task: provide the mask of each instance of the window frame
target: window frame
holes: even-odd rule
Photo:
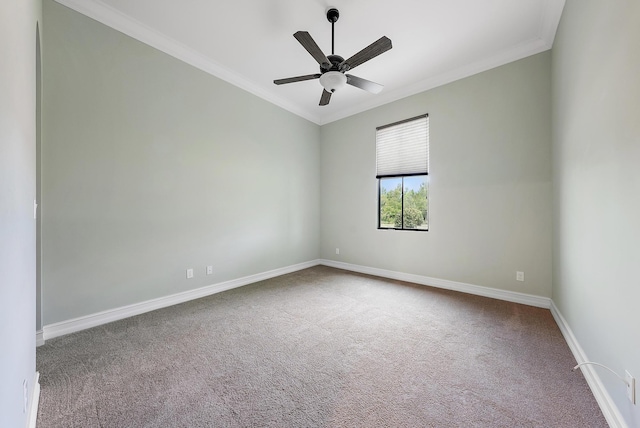
[[[430,228],[429,215],[430,209],[428,205],[429,201],[429,114],[424,114],[406,119],[382,126],[376,128],[376,170],[379,171],[378,166],[379,159],[378,156],[379,149],[378,144],[378,132],[381,130],[426,118],[426,163],[424,172],[413,173],[376,175],[377,185],[377,230],[384,230],[415,231],[424,232],[428,232]],[[424,177],[426,189],[426,199],[427,206],[425,220],[427,228],[406,228],[404,224],[405,218],[405,186],[404,181],[405,177]],[[401,182],[401,227],[383,227],[381,221],[381,201],[382,180],[400,178]]]
[[[422,232],[428,232],[430,227],[429,224],[429,208],[427,208],[426,216],[425,221],[426,219],[427,228],[404,228],[404,177],[425,177],[427,193],[426,200],[428,205],[429,197],[429,174],[406,174],[408,175],[388,176],[382,177],[377,179],[377,188],[378,186],[377,195],[377,230],[417,231]],[[388,179],[391,178],[401,178],[402,193],[401,194],[401,209],[402,227],[383,227],[381,221],[381,180]]]

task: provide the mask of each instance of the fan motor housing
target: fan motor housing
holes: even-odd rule
[[[344,58],[338,55],[328,55],[327,58],[331,62],[331,66],[330,68],[326,68],[320,67],[320,70],[322,74],[329,71],[346,71],[340,69],[339,65],[344,62]]]

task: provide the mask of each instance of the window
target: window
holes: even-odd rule
[[[414,230],[428,231],[428,195],[429,129],[428,115],[421,116],[376,128],[376,152],[377,166],[376,177],[378,181],[378,229]]]

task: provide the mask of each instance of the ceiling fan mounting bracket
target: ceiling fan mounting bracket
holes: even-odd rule
[[[330,8],[327,12],[327,18],[329,22],[334,23],[338,21],[339,17],[339,13],[338,9],[334,8]]]

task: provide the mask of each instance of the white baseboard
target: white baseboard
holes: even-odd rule
[[[614,402],[604,386],[600,378],[592,366],[580,366],[580,368],[602,412],[610,427],[617,428],[627,428],[627,425]],[[584,351],[578,342],[567,322],[560,312],[552,300],[550,310],[578,364],[589,361]]]
[[[435,278],[351,264],[323,259],[297,264],[253,275],[171,295],[113,309],[44,326],[42,330],[36,332],[36,346],[44,345],[46,340],[151,311],[174,305],[253,283],[315,266],[319,264],[346,270],[399,280],[472,294],[544,308],[550,308],[550,299],[542,297]]]
[[[319,259],[261,273],[151,300],[44,326],[42,330],[36,331],[36,343],[38,347],[44,344],[45,340],[147,312],[185,302],[264,280],[312,267],[319,264],[340,269],[440,288],[543,308],[550,310],[568,345],[578,363],[589,361],[563,316],[550,298],[441,279],[323,259]],[[622,416],[592,366],[582,366],[581,369],[609,425],[615,428],[628,428]],[[35,428],[40,388],[38,371],[36,372],[28,424],[28,428]]]
[[[43,345],[46,340],[122,319],[196,299],[246,285],[297,271],[312,267],[319,264],[318,260],[311,261],[276,269],[269,271],[244,277],[183,292],[113,309],[44,326],[40,338],[37,332],[36,341]]]
[[[324,259],[320,259],[289,266],[257,274],[167,296],[113,309],[44,326],[42,330],[36,331],[36,340],[37,346],[43,345],[46,340],[158,309],[174,305],[271,278],[312,267],[320,264],[336,268],[440,288],[538,307],[549,309],[552,301],[548,298],[510,291],[497,289],[436,278],[364,266],[340,262]]]
[[[27,422],[27,428],[35,428],[36,426],[37,417],[39,401],[40,391],[39,376],[39,372],[36,371],[35,373],[33,386],[31,399],[29,400],[30,406]]]
[[[551,304],[551,299],[539,296],[487,287],[418,275],[370,267],[334,261],[333,260],[321,259],[320,264],[336,268],[367,274],[387,278],[409,282],[476,295],[538,307],[549,309]]]

